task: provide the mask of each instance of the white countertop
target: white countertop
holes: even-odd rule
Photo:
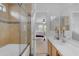
[[[46,36],[48,39],[55,47],[63,56],[79,56],[79,42],[75,40],[69,39],[70,40],[67,39],[65,43],[60,42],[62,41],[56,40],[52,35],[48,35]]]

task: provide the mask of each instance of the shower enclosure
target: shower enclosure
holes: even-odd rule
[[[0,57],[1,55],[4,56],[20,56],[24,53],[25,49],[29,46],[27,45],[30,45],[30,41],[31,37],[30,39],[31,33],[32,32],[28,29],[32,29],[29,27],[31,27],[30,23],[31,25],[30,20],[30,15],[27,14],[25,6],[29,5],[27,4],[23,4],[19,3],[17,4],[0,4]]]

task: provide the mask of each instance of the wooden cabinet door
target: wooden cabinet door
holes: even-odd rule
[[[51,56],[61,56],[61,55],[58,51],[50,41],[48,41],[48,55]]]
[[[50,42],[48,40],[48,55],[51,56],[52,54],[52,46]]]
[[[52,45],[52,56],[57,56],[57,52],[56,48]]]

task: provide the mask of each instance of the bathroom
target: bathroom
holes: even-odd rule
[[[79,30],[78,32],[79,28],[79,3],[1,3],[0,6],[0,56],[79,56],[78,49],[79,51]]]

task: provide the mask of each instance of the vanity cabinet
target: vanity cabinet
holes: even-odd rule
[[[52,43],[48,40],[48,55],[51,56],[61,56],[61,54],[59,52]]]

